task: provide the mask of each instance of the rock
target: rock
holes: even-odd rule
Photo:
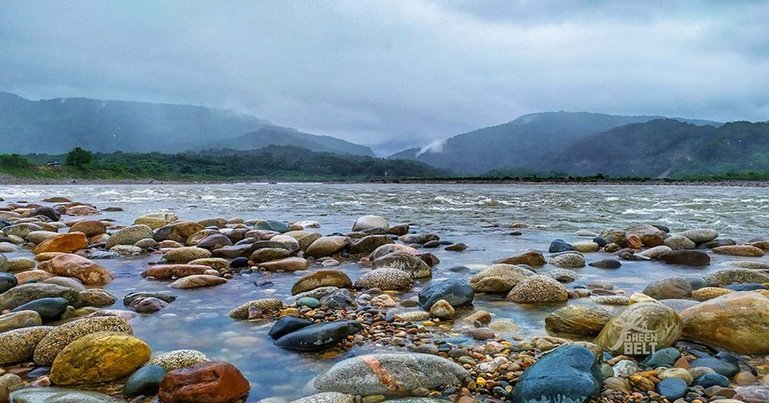
[[[685,299],[666,299],[664,300],[660,300],[660,303],[669,307],[678,313],[679,313],[688,308],[697,304],[699,302],[693,300]]]
[[[724,360],[713,357],[706,357],[693,360],[690,364],[692,368],[698,368],[703,367],[712,369],[716,373],[726,377],[730,379],[736,375],[740,370],[739,365],[736,363],[728,360]]]
[[[137,256],[142,254],[143,250],[141,247],[133,245],[117,245],[110,249],[110,252],[116,253],[117,255],[129,257],[127,256]]]
[[[409,246],[400,244],[386,244],[388,245],[383,245],[374,250],[369,256],[369,259],[372,261],[395,252],[400,252],[405,253],[411,255],[417,255],[418,253],[415,249]]]
[[[0,375],[0,401],[5,402],[11,401],[9,396],[11,392],[20,388],[23,387],[24,383],[20,376],[10,373],[8,374]]]
[[[408,354],[380,354],[366,355],[347,359],[338,363],[317,377],[314,382],[315,388],[323,392],[335,392],[362,395],[383,395],[387,396],[400,395],[418,388],[434,389],[451,385],[461,385],[469,374],[464,368],[442,357],[427,354],[412,353]]]
[[[730,401],[722,400],[718,403],[738,403],[743,400],[746,403],[761,403],[769,401],[769,387],[762,385],[757,386],[743,386],[736,388],[736,393],[733,399],[740,399]]]
[[[24,272],[16,273],[15,276],[19,284],[40,283],[44,282],[51,278],[55,276],[50,273],[43,270],[30,270]]]
[[[417,244],[422,245],[426,244],[431,241],[439,241],[439,237],[435,234],[429,233],[419,233],[417,234],[407,234],[400,237],[400,240],[406,244]]]
[[[590,241],[583,241],[577,242],[571,244],[574,249],[575,250],[582,253],[588,253],[595,252],[599,251],[601,247],[598,243]]]
[[[167,371],[171,371],[188,367],[207,362],[209,362],[208,357],[203,353],[196,350],[184,349],[182,350],[174,350],[158,355],[149,361],[148,365],[156,365],[161,367]]]
[[[134,372],[127,380],[124,387],[123,394],[128,397],[141,396],[151,396],[157,394],[161,382],[167,372],[163,367],[156,365],[145,365]]]
[[[657,391],[663,396],[667,398],[671,401],[678,399],[682,397],[687,393],[688,387],[685,381],[677,378],[668,378],[662,380],[657,386]]]
[[[710,256],[704,252],[693,250],[678,250],[663,254],[658,257],[658,260],[668,264],[675,264],[698,267],[705,266],[710,264]]]
[[[609,229],[602,231],[598,236],[603,239],[608,244],[613,243],[621,247],[626,246],[627,242],[626,232],[624,230],[616,229]]]
[[[25,361],[29,360],[33,355],[36,345],[54,328],[47,326],[33,326],[6,331],[0,334],[0,364],[2,365]]]
[[[290,333],[313,324],[315,322],[304,318],[290,316],[286,316],[277,320],[268,333],[268,336],[274,339],[278,339],[283,336]]]
[[[59,385],[69,385],[87,383],[98,383],[105,382],[128,376],[150,359],[151,354],[150,347],[143,341],[135,337],[121,333],[97,332],[78,338],[66,346],[56,357],[51,368],[50,378],[53,383]]]
[[[683,232],[680,234],[690,239],[693,243],[699,244],[712,241],[718,237],[718,232],[712,229],[700,228],[702,229],[694,229]]]
[[[383,245],[391,244],[394,242],[386,235],[369,235],[362,238],[356,242],[351,245],[349,249],[350,253],[354,255],[367,254],[371,253],[379,247]]]
[[[2,272],[0,272],[0,295],[19,284],[16,278],[13,274]]]
[[[196,245],[198,247],[210,250],[221,248],[227,246],[232,246],[232,241],[228,237],[220,233],[216,233],[208,236],[199,241]]]
[[[61,297],[67,299],[72,306],[80,306],[80,298],[78,292],[72,289],[53,284],[35,283],[24,284],[19,285],[9,290],[4,293],[0,294],[0,311],[13,309],[24,304],[40,298],[57,297]]]
[[[295,271],[305,270],[309,268],[310,263],[305,259],[297,257],[290,257],[282,259],[263,263],[258,265],[259,268],[264,270],[273,272],[282,271],[292,272]]]
[[[455,310],[449,302],[443,299],[440,299],[433,304],[429,309],[429,312],[434,316],[442,319],[446,319],[453,318],[455,314]]]
[[[289,232],[290,229],[285,223],[273,220],[260,220],[255,224],[254,228],[259,230],[263,230],[276,232],[281,233]]]
[[[168,224],[179,220],[179,217],[174,214],[166,212],[156,212],[143,215],[135,219],[134,225],[146,225],[152,229],[156,229],[164,226]]]
[[[725,269],[712,272],[707,274],[704,279],[709,284],[721,287],[733,284],[754,283],[769,283],[769,275],[763,273],[758,271],[747,269]]]
[[[7,268],[9,272],[19,272],[32,269],[36,267],[36,262],[32,259],[24,257],[17,257],[7,261]],[[0,269],[2,268],[2,264],[0,264]]]
[[[688,337],[692,337],[735,352],[747,354],[769,354],[769,339],[765,337],[769,324],[769,298],[754,292],[734,292],[698,304],[681,312],[681,316],[683,323],[683,334]]]
[[[90,237],[107,233],[106,232],[106,226],[103,222],[96,220],[83,220],[75,223],[69,228],[69,232],[79,232],[84,233],[86,237]]]
[[[585,403],[596,397],[600,391],[602,380],[599,364],[593,352],[582,346],[573,344],[566,344],[547,354],[525,371],[516,384],[512,400],[515,403],[548,402],[576,402]]]
[[[458,307],[471,304],[474,298],[474,293],[473,289],[466,280],[457,278],[447,279],[447,280],[431,282],[428,286],[421,290],[418,296],[420,306],[424,309],[429,309],[440,300],[444,300],[449,303],[452,307]]]
[[[43,298],[32,301],[19,306],[13,309],[12,312],[29,311],[34,311],[38,313],[43,321],[51,321],[58,317],[62,314],[69,304],[69,301],[64,298],[58,297],[52,298]]]
[[[237,245],[228,246],[212,250],[212,256],[217,257],[229,259],[240,257],[249,257],[252,253],[251,246],[253,245],[247,244],[235,244]]]
[[[332,310],[337,310],[356,306],[354,301],[355,297],[350,290],[344,289],[337,289],[332,292],[320,298],[320,304]]]
[[[640,371],[639,367],[634,361],[630,360],[621,360],[612,367],[613,376],[618,377],[627,378],[635,373]]]
[[[30,217],[43,216],[48,218],[52,221],[59,221],[61,217],[60,215],[54,208],[46,206],[42,206],[32,209],[34,210],[29,211],[22,216],[26,217]]]
[[[553,256],[547,261],[551,264],[557,267],[564,268],[580,268],[585,266],[585,261],[584,256],[580,253],[575,252],[573,253],[568,252]]]
[[[696,244],[688,238],[682,235],[672,235],[664,240],[664,245],[667,246],[673,250],[690,249],[694,249],[696,246]]]
[[[545,319],[545,329],[551,332],[590,336],[597,336],[603,328],[613,316],[610,312],[600,307],[590,307],[579,305],[568,305],[557,310],[549,314]]]
[[[658,367],[672,367],[677,360],[681,357],[681,353],[675,348],[671,347],[659,349],[647,357],[641,364],[646,368],[650,369],[654,369]]]
[[[692,291],[691,284],[685,278],[679,277],[670,277],[650,283],[643,291],[643,294],[658,300],[667,299],[685,299],[691,297]]]
[[[723,375],[716,373],[708,373],[700,376],[694,380],[694,385],[698,385],[707,388],[713,386],[730,387],[730,380]],[[709,368],[708,366],[703,368]]]
[[[275,344],[282,348],[298,351],[312,352],[313,351],[321,351],[333,347],[350,335],[360,332],[362,328],[361,324],[356,321],[336,321],[307,326],[287,334],[276,340]]]
[[[730,293],[734,291],[726,288],[714,287],[706,287],[692,291],[692,298],[698,301],[703,301],[718,297]]]
[[[353,395],[335,392],[323,392],[295,400],[289,403],[354,403],[355,399]]]
[[[42,319],[39,313],[32,311],[19,311],[17,312],[11,312],[0,315],[0,333],[16,329],[42,325]]]
[[[249,319],[250,313],[252,311],[257,310],[261,311],[264,315],[268,315],[278,313],[283,308],[283,304],[281,300],[272,298],[268,298],[264,299],[260,299],[248,302],[230,311],[228,314],[231,318],[238,320],[244,320]]]
[[[60,254],[39,264],[41,269],[56,275],[76,278],[86,285],[105,285],[113,280],[113,276],[110,271],[88,259],[74,254]]]
[[[765,252],[761,249],[757,247],[750,245],[729,245],[725,246],[721,246],[711,249],[714,253],[734,256],[755,257],[760,257],[764,256]]]
[[[207,258],[211,257],[211,252],[205,249],[197,247],[182,247],[169,250],[163,255],[163,259],[173,264],[174,263],[184,264],[196,259]]]
[[[380,230],[383,232],[389,231],[389,224],[387,220],[383,217],[374,215],[365,215],[358,218],[355,222],[352,228],[352,232],[365,232],[375,230]]]
[[[132,225],[119,230],[110,236],[105,246],[108,250],[109,249],[116,245],[133,245],[138,241],[147,238],[153,238],[153,231],[149,226],[141,224],[139,225]]]
[[[573,246],[561,239],[556,239],[551,242],[549,248],[549,253],[555,253],[575,250]]]
[[[3,231],[7,237],[13,235],[22,238],[26,238],[29,233],[33,231],[42,231],[45,229],[41,226],[33,223],[19,223],[4,227]]]
[[[75,278],[59,276],[54,276],[49,278],[42,280],[43,283],[49,284],[53,284],[65,287],[70,288],[79,292],[85,291],[86,289],[82,282]]]
[[[517,284],[527,276],[533,274],[532,272],[519,266],[507,264],[496,264],[487,268],[475,275],[470,279],[470,284],[474,291],[478,292],[499,293],[507,293]]]
[[[42,242],[36,246],[33,252],[36,254],[51,252],[71,253],[84,248],[88,247],[88,241],[86,235],[80,232],[71,232],[69,233],[59,234]]]
[[[295,302],[297,306],[301,307],[305,306],[311,308],[316,308],[320,306],[320,301],[315,298],[308,297],[304,297],[302,298],[298,298]]]
[[[66,210],[66,214],[74,216],[79,216],[96,215],[100,213],[95,207],[87,205],[75,205],[77,206],[68,207]]]
[[[674,342],[681,336],[682,328],[681,318],[670,308],[662,304],[651,302],[642,302],[630,306],[610,320],[594,341],[598,345],[614,354],[637,355],[649,354],[656,349],[670,346]]]
[[[18,251],[19,247],[9,242],[0,242],[0,253],[13,253]]]
[[[418,257],[402,252],[394,252],[378,258],[372,262],[375,269],[386,268],[394,268],[409,273],[413,279],[428,277],[432,276],[432,270],[430,266]]]
[[[79,319],[75,321],[66,323],[55,328],[46,335],[35,348],[34,355],[34,360],[36,364],[45,366],[53,363],[55,358],[64,348],[77,339],[86,335],[99,332],[112,332],[128,334],[132,334],[132,329],[125,319],[115,316],[105,316],[101,317],[92,317]]]
[[[549,277],[541,275],[535,275],[528,277],[516,285],[508,294],[506,299],[519,303],[545,303],[566,302],[568,298],[568,292],[562,284],[555,280]]]
[[[674,251],[668,246],[664,245],[660,245],[635,253],[635,256],[650,259],[654,259],[654,260],[658,259],[663,255]]]
[[[354,288],[359,289],[363,289],[378,288],[384,290],[394,290],[398,291],[407,290],[411,288],[413,280],[409,274],[398,269],[390,268],[382,268],[363,273],[354,283]]]
[[[546,262],[542,252],[534,250],[528,250],[519,254],[508,257],[497,261],[496,263],[516,265],[524,264],[533,267],[538,267],[543,266]]]
[[[327,236],[316,239],[306,250],[305,255],[317,258],[331,256],[341,251],[349,245],[349,241],[347,237],[343,236]]]
[[[684,381],[687,385],[691,385],[693,381],[692,376],[687,369],[681,368],[669,368],[662,371],[658,373],[657,377],[662,380],[672,378],[680,379]]]
[[[105,394],[57,387],[35,387],[16,390],[11,395],[11,401],[15,403],[115,403],[121,403],[120,399],[113,398]]]
[[[79,293],[81,301],[83,306],[100,307],[110,306],[116,302],[116,297],[106,291],[102,289],[88,289]]]
[[[175,279],[195,275],[201,275],[211,268],[204,265],[178,264],[162,265],[154,265],[143,271],[140,275],[145,278],[151,277],[157,280],[162,280]]]
[[[170,284],[170,287],[180,289],[188,289],[208,287],[219,285],[227,283],[227,279],[218,276],[210,275],[192,275],[190,276],[182,277]]]
[[[622,266],[621,262],[618,261],[614,259],[604,259],[602,260],[601,260],[589,263],[589,266],[598,268],[607,269],[618,269]]]
[[[237,368],[229,363],[218,361],[211,361],[198,364],[190,367],[169,371],[164,377],[160,385],[158,395],[161,401],[168,403],[196,402],[217,403],[227,403],[245,397],[250,390],[250,384]]]
[[[203,230],[203,226],[195,222],[181,221],[168,224],[155,230],[152,237],[154,240],[159,242],[168,240],[177,242],[183,245],[187,243],[187,239],[196,233]]]
[[[321,287],[328,286],[332,286],[340,288],[352,288],[352,282],[348,276],[343,272],[338,270],[318,270],[297,280],[292,287],[291,294],[294,295]]]
[[[276,260],[290,257],[292,253],[288,250],[283,248],[261,248],[253,252],[250,257],[251,261],[257,264]]]
[[[148,314],[152,313],[157,312],[167,307],[168,303],[165,301],[155,297],[140,297],[132,300],[128,306],[136,312]]]
[[[741,385],[743,386],[747,385],[751,385],[757,382],[758,380],[757,376],[753,374],[749,371],[741,371],[734,376],[734,381],[737,385]]]

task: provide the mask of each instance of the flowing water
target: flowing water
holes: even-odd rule
[[[139,185],[0,186],[0,195],[8,201],[38,201],[49,196],[64,196],[101,207],[122,207],[124,211],[102,215],[124,225],[132,224],[134,218],[150,212],[169,211],[186,220],[220,217],[264,218],[287,221],[314,220],[321,223],[321,233],[348,232],[358,215],[375,214],[387,217],[391,224],[411,222],[412,232],[432,232],[447,240],[470,245],[466,252],[450,252],[439,249],[430,250],[442,260],[434,270],[433,280],[462,275],[465,279],[497,259],[531,248],[546,251],[550,241],[558,237],[570,241],[583,240],[573,234],[580,229],[595,231],[641,222],[665,225],[673,232],[700,227],[716,228],[723,237],[741,241],[769,235],[769,196],[764,188],[699,186],[552,185],[390,184],[286,184],[166,185]],[[296,398],[314,393],[308,383],[315,375],[341,359],[377,348],[370,345],[356,348],[339,357],[328,359],[281,350],[273,346],[266,334],[271,325],[234,321],[227,316],[227,311],[249,300],[268,297],[289,298],[292,283],[304,273],[255,273],[236,277],[226,285],[199,290],[174,290],[179,299],[158,314],[141,316],[131,322],[137,336],[147,341],[156,352],[189,347],[205,352],[209,357],[229,361],[236,365],[253,384],[249,402],[268,397]],[[568,287],[596,280],[608,281],[629,294],[643,289],[650,281],[671,275],[700,276],[719,267],[719,263],[736,258],[714,255],[712,265],[705,269],[668,266],[653,262],[624,262],[620,270],[577,269],[583,277]],[[116,274],[116,280],[105,288],[120,299],[114,308],[122,308],[121,297],[131,291],[168,290],[167,283],[145,281],[138,275],[150,261],[158,261],[159,255],[98,261]],[[495,314],[495,319],[509,318],[521,327],[523,336],[544,334],[544,317],[561,305],[524,307],[493,296],[477,296],[475,306]],[[356,263],[344,263],[341,267],[355,281],[362,269]],[[520,236],[511,235],[510,223],[528,223]],[[470,273],[455,273],[446,269],[460,264],[471,268]],[[253,282],[273,281],[271,288],[258,288]],[[588,262],[606,257],[604,253],[585,256]],[[27,250],[8,257],[32,254]],[[419,286],[404,296],[415,296]]]

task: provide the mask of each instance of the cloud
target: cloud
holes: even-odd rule
[[[505,122],[525,113],[552,110],[592,111],[625,114],[652,114],[723,120],[765,120],[769,113],[766,94],[769,89],[769,28],[762,18],[769,14],[769,3],[745,1],[724,2],[498,1],[451,2],[424,0],[376,2],[252,1],[204,2],[138,0],[133,2],[7,0],[0,3],[0,89],[33,98],[78,96],[195,104],[236,109],[280,124],[367,144],[425,145],[468,130]]]

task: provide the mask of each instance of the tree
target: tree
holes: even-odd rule
[[[73,166],[80,168],[91,163],[93,157],[91,152],[80,147],[76,147],[71,151],[67,154],[66,161],[66,165]]]

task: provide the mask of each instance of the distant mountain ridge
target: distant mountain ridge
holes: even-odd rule
[[[594,134],[604,132],[613,128],[630,124],[646,122],[661,118],[657,116],[621,116],[583,112],[546,112],[525,115],[505,124],[480,129],[452,137],[445,141],[439,150],[426,150],[415,148],[394,154],[389,158],[398,159],[410,159],[424,162],[436,167],[450,170],[458,174],[471,175],[479,175],[492,170],[511,167],[529,167],[533,170],[542,170],[544,158],[549,155],[558,155],[577,141]],[[686,122],[705,125],[720,125],[716,122],[699,120],[677,119]]]
[[[198,106],[125,101],[110,101],[82,98],[61,98],[33,101],[8,93],[0,93],[0,153],[47,153],[54,154],[66,152],[78,146],[99,152],[151,152],[155,151],[168,153],[209,148],[221,148],[220,141],[230,148],[247,149],[253,143],[253,149],[262,148],[271,144],[297,146],[317,151],[372,156],[373,152],[367,147],[326,136],[319,136],[276,125],[249,115]],[[260,133],[258,141],[254,141],[246,135],[253,132]]]

